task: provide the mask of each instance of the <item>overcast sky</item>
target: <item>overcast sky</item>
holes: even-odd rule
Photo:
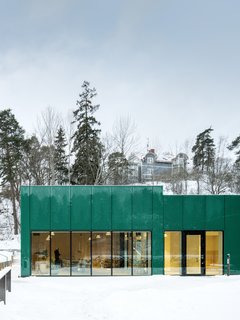
[[[214,129],[214,137],[227,136],[230,140],[240,134],[239,122],[240,118],[240,18],[240,0],[110,0],[106,1],[56,0],[0,0],[0,107],[12,109],[21,125],[30,133],[34,128],[37,116],[48,106],[52,106],[65,117],[68,110],[74,108],[84,80],[88,81],[96,88],[98,95],[94,102],[101,104],[95,118],[101,121],[103,131],[110,131],[116,117],[128,115],[135,121],[144,147],[150,140],[150,147],[162,147],[163,152],[181,145],[187,139],[194,140],[197,134],[211,125]]]

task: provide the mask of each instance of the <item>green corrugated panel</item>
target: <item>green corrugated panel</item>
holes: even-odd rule
[[[91,221],[92,201],[92,187],[90,186],[71,186],[71,229],[74,230],[91,230]]]
[[[183,196],[179,196],[175,195],[173,196],[164,196],[164,230],[182,230],[183,212]]]
[[[153,202],[152,204],[153,199],[152,195],[153,189],[152,187],[139,187],[141,186],[133,188],[133,220],[133,230],[151,230],[152,228],[152,208]]]
[[[215,195],[214,196],[208,195],[210,196],[206,196],[206,225],[205,223],[206,230],[219,230],[219,231],[224,229],[224,196],[219,195],[221,196]]]
[[[50,201],[51,191],[50,187],[44,186],[31,186],[30,189],[30,199],[29,197],[30,205],[30,220],[31,230],[49,230],[50,228]]]
[[[52,187],[51,188],[51,229],[54,230],[70,230],[70,187],[54,186]]]
[[[224,257],[225,265],[226,267],[226,255],[230,252],[231,258],[231,274],[239,274],[240,272],[240,196],[225,196],[225,221],[224,244],[224,249],[225,253]],[[226,273],[226,268],[225,271]]]
[[[152,273],[155,274],[163,274],[163,202],[162,187],[154,187],[153,190],[153,216],[152,237]]]
[[[115,230],[124,231],[131,230],[132,226],[132,187],[126,186],[115,186],[117,187],[112,187],[112,229]]]
[[[30,262],[31,251],[30,250],[30,228],[29,207],[29,187],[25,186],[22,186],[21,189],[21,275],[22,277],[27,276],[29,276],[31,271]]]
[[[205,196],[198,195],[194,196],[188,195],[190,196],[183,196],[183,229],[186,230],[205,230]]]
[[[111,187],[99,186],[93,186],[92,189],[92,229],[95,230],[111,230],[112,225],[111,224]]]

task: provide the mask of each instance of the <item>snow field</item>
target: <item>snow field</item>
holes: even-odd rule
[[[240,289],[240,276],[191,277],[163,276],[135,277],[37,277],[19,278],[19,261],[13,265],[12,278],[12,292],[7,294],[7,304],[0,303],[0,320],[41,320],[45,319],[68,320],[120,320],[124,319],[129,320],[163,319],[174,320],[183,319],[208,320],[212,319],[216,320],[227,319],[236,320],[240,319],[239,305]]]

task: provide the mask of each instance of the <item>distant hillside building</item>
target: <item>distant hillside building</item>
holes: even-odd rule
[[[164,176],[166,177],[166,176],[170,175],[174,172],[179,172],[183,170],[186,170],[187,166],[187,162],[188,158],[186,154],[182,153],[177,154],[176,158],[170,157],[169,157],[165,159],[158,159],[156,152],[155,154],[155,149],[149,149],[147,153],[143,158],[140,163],[139,172],[140,182],[154,181]]]
[[[188,157],[185,153],[178,153],[176,157],[172,159],[173,167],[174,172],[184,172],[182,171],[186,172],[187,171]]]

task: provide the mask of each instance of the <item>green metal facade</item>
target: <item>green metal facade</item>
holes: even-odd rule
[[[31,276],[31,231],[38,231],[128,231],[152,231],[152,274],[164,274],[164,231],[201,230],[207,230],[212,231],[216,230],[224,232],[224,269],[226,273],[226,254],[231,253],[231,273],[240,274],[240,196],[234,195],[217,196],[207,195],[164,196],[160,186],[22,186],[21,192],[21,276]]]

